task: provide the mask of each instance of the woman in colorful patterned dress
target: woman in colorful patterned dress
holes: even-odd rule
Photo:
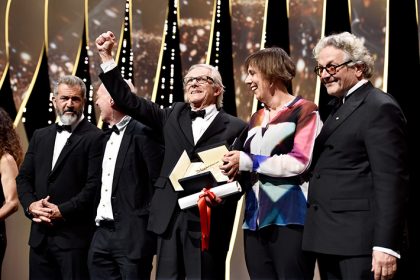
[[[312,102],[291,94],[291,82],[295,75],[295,64],[284,50],[276,47],[259,50],[246,58],[245,65],[248,73],[245,81],[256,98],[265,106],[253,114],[250,121],[247,138],[242,151],[231,151],[224,156],[225,164],[221,167],[232,180],[239,173],[249,172],[252,178],[250,187],[246,193],[246,206],[243,226],[246,264],[251,279],[313,279],[315,264],[313,256],[301,250],[303,228],[306,209],[306,190],[301,184],[301,176],[310,165],[315,139],[322,125],[318,112],[317,105]]]

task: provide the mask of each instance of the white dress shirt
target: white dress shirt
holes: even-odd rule
[[[120,122],[116,124],[117,128],[121,131],[119,134],[112,132],[106,146],[103,159],[102,166],[101,191],[100,200],[97,210],[97,214],[95,220],[97,226],[101,220],[114,220],[111,201],[113,178],[115,169],[116,161],[121,143],[124,133],[126,129],[127,125],[132,118],[126,115]]]
[[[66,144],[69,144],[68,140],[72,133],[68,132],[69,131],[63,130],[60,134],[57,130],[55,141],[53,155],[51,170],[53,169],[62,150]],[[84,119],[83,113],[81,117],[75,124],[71,125],[72,129],[72,132],[76,129],[77,125]],[[58,123],[59,125],[63,125],[63,124],[60,120]]]
[[[194,140],[195,145],[201,137],[212,122],[219,112],[217,109],[215,104],[213,104],[205,108],[205,114],[204,118],[199,117],[195,118],[192,122],[192,129]]]

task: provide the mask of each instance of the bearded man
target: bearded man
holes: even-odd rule
[[[30,251],[29,256],[29,279],[88,279],[87,254],[94,228],[93,217],[93,200],[96,189],[100,184],[101,177],[102,141],[103,132],[84,117],[83,112],[86,99],[86,87],[83,81],[76,76],[68,75],[60,78],[54,89],[53,103],[59,122],[43,128],[37,129],[30,140],[29,147],[17,178],[17,187],[20,202],[27,216],[32,222],[29,240]]]

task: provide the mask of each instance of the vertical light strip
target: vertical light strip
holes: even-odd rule
[[[4,18],[4,26],[5,35],[4,37],[5,41],[4,48],[5,46],[4,52],[5,50],[5,63],[4,68],[2,73],[0,68],[0,89],[2,88],[7,72],[8,70],[9,72],[9,62],[8,43],[8,20],[7,22],[8,17],[9,16],[7,16],[10,5],[10,0],[6,3],[5,9],[1,11],[0,12],[4,12],[5,17]],[[2,28],[3,26],[1,23],[0,25]]]
[[[1,89],[5,79],[7,71],[8,71],[9,66],[9,62],[7,60],[5,65],[3,74],[0,78],[0,89]]]
[[[154,102],[156,102],[157,94],[159,86],[160,85],[161,87],[164,86],[159,79],[161,71],[165,65],[162,65],[163,59],[163,55],[167,45],[165,41],[166,36],[168,33],[168,20],[169,6],[166,13],[166,19],[164,23],[164,27],[163,29],[161,45],[159,54],[158,63],[156,69],[155,77],[154,81],[153,91],[151,99]]]
[[[389,9],[390,5],[389,0],[387,0],[386,5],[386,22],[385,41],[384,59],[383,72],[383,79],[382,90],[386,92],[387,92],[388,84],[388,75],[389,55]]]
[[[85,38],[82,38],[80,48],[80,50],[77,57],[75,66],[73,71],[75,75],[75,73],[79,66],[78,63],[80,60],[81,52],[82,46],[83,48],[82,40],[85,40],[85,45],[86,55],[83,59],[84,66],[82,67],[87,67],[88,71],[87,70],[87,75],[90,75],[90,71],[89,50],[89,27],[88,23],[89,17],[88,4],[89,0],[85,0],[85,17],[84,30]],[[88,98],[92,100],[94,104],[93,97],[94,99],[94,90],[92,82],[92,78],[91,81],[88,88],[87,89],[88,93],[87,91]],[[97,122],[97,126],[98,128],[102,128],[103,123],[101,118],[99,114],[99,116]],[[92,114],[96,114],[95,109],[96,108],[90,108],[92,112],[88,112],[88,117]],[[84,82],[86,82],[86,78],[83,78]],[[91,121],[91,117],[87,120]]]
[[[49,0],[45,0],[45,9],[44,14],[45,12],[44,23],[44,32],[45,50],[47,58],[48,58],[49,51],[48,46],[49,39],[48,32],[48,21],[49,9],[48,11],[49,4]],[[50,86],[49,98],[49,102],[48,107],[49,112],[53,112],[54,110],[52,99],[53,94],[52,89]],[[47,122],[49,126],[52,122],[52,121],[50,118]]]
[[[312,49],[318,40],[322,35],[320,27],[322,25],[323,15],[323,3],[320,1],[316,1],[312,0],[303,2],[298,0],[289,0],[289,13],[290,55],[292,59],[296,64],[296,75],[293,80],[293,94],[297,96],[301,96],[306,99],[313,101],[317,98],[315,97],[317,77],[313,70],[317,63],[313,60]]]
[[[243,67],[245,59],[248,55],[262,48],[261,43],[261,39],[264,35],[262,33],[264,29],[264,17],[266,9],[266,0],[255,0],[251,1],[239,0],[231,0],[231,6],[232,14],[231,18],[232,26],[232,48],[233,64],[235,88],[235,102],[237,106],[237,116],[245,121],[248,121],[253,111],[253,105],[254,97],[244,82],[246,71]]]
[[[209,48],[209,42],[211,45],[211,41],[212,19],[214,23],[214,3],[218,0],[195,0],[193,1],[179,1],[179,18],[178,22],[179,32],[179,39],[181,60],[182,74],[186,74],[186,72],[193,64],[204,63],[207,61],[209,54],[207,51]]]
[[[8,0],[7,5],[6,3],[5,20],[5,39],[6,49],[5,49],[7,61],[9,61],[9,18],[10,8],[12,0]]]
[[[48,57],[48,43],[46,42],[49,42],[48,37],[48,8],[49,0],[44,0],[44,15],[45,13],[44,22],[44,33],[45,49],[47,57]]]
[[[85,28],[86,42],[86,46],[90,45],[89,44],[89,39],[88,41],[89,35],[89,27],[88,23],[89,19],[89,13],[88,4],[89,0],[85,0],[84,3],[85,3],[84,7],[85,19]]]
[[[154,85],[153,86],[152,101],[156,103],[157,91],[158,89],[161,84],[159,79],[161,70],[163,66],[162,65],[163,57],[163,53],[166,49],[166,44],[165,39],[168,32],[168,19],[169,7],[166,12],[166,16],[165,25],[163,29],[162,40],[162,42],[160,46],[159,57],[158,64],[156,68],[155,81]]]
[[[229,247],[226,258],[225,265],[225,278],[226,280],[230,280],[231,270],[232,270],[231,266],[233,255],[235,251],[236,246],[234,245],[236,244],[238,235],[242,236],[241,227],[241,223],[243,215],[243,202],[244,200],[242,196],[241,199],[238,200],[236,210],[233,227],[232,228],[231,239],[230,237]],[[231,4],[231,0],[229,2],[230,17],[232,15],[232,11],[231,10],[232,6]],[[218,7],[220,7],[220,1],[218,0],[217,3],[218,3]],[[238,247],[241,248],[243,247]]]
[[[268,15],[268,4],[269,0],[265,0],[264,14],[261,38],[260,47],[260,49],[264,49],[265,48],[266,36],[267,15]],[[251,115],[257,111],[257,109],[259,102],[255,97],[254,95],[253,98],[253,103],[251,113]],[[247,71],[247,69],[244,70]]]
[[[416,7],[416,11],[417,27],[418,34],[419,46],[419,57],[420,55],[420,21],[419,23],[420,19],[420,0],[417,0],[415,3]]]
[[[158,97],[162,100],[157,102],[161,108],[165,107],[163,104],[167,103],[170,107],[174,101],[174,92],[173,94],[174,86],[175,69],[176,57],[177,53],[175,47],[177,46],[174,42],[177,37],[179,17],[179,9],[178,0],[173,0],[173,6],[168,9],[168,16],[165,22],[165,30],[163,42],[165,42],[163,48],[163,53],[160,55],[163,62],[163,56],[169,56],[169,62],[167,59],[159,70],[164,71],[156,76],[161,77],[156,82],[159,86],[162,92],[167,92],[169,96],[162,94]],[[176,18],[171,22],[168,20],[172,18]],[[168,98],[168,102],[164,102],[165,98]],[[158,93],[156,88],[156,92],[154,95]],[[173,15],[169,14],[172,10],[172,14]],[[171,48],[168,49],[169,44]],[[166,65],[167,62],[170,65]]]
[[[210,65],[210,60],[212,53],[211,53],[213,45],[213,41],[216,23],[220,23],[220,8],[221,0],[216,0],[214,1],[213,10],[212,20],[209,38],[209,42],[207,52],[206,63]],[[216,50],[215,57],[216,57],[215,62],[216,65],[213,65],[217,67],[220,47],[220,31],[216,29],[216,47],[215,52]]]
[[[238,200],[237,204],[235,216],[230,240],[229,244],[229,248],[226,259],[225,264],[225,278],[226,280],[230,280],[231,278],[232,271],[231,266],[232,260],[235,250],[235,248],[243,248],[243,243],[239,244],[236,244],[238,235],[243,236],[242,228],[242,224],[244,211],[244,205],[245,195],[244,195]]]
[[[42,61],[45,44],[44,44],[39,55],[37,66],[35,69],[33,76],[29,85],[28,88],[23,95],[24,97],[22,100],[13,125],[17,126],[19,122],[25,123],[25,119],[24,119],[23,115],[26,110],[26,106],[27,104],[36,81],[36,77],[38,77],[38,75],[40,67]]]
[[[23,150],[25,153],[28,147],[28,139],[23,123],[20,121],[22,114],[18,115],[19,111],[18,111],[13,123],[13,125],[15,128],[21,140]],[[12,0],[8,0],[5,13],[5,29],[6,57],[8,62],[7,64],[7,68],[5,68],[5,70],[9,68],[10,67],[9,58],[10,60],[9,51],[9,20],[11,5]]]
[[[130,10],[131,36],[131,45],[133,53],[133,76],[138,96],[153,100],[153,93],[154,89],[158,89],[159,79],[160,69],[161,65],[160,56],[162,53],[162,45],[165,22],[168,16],[167,12],[169,5],[168,0],[155,0],[151,1],[143,0],[131,0]]]
[[[86,43],[86,49],[87,47],[88,42],[84,39],[88,38],[87,37],[87,27],[85,27],[86,33],[86,38],[83,38],[83,35],[79,42],[79,45],[78,50],[76,54],[74,65],[73,69],[71,74],[74,75],[76,74],[77,68],[78,68],[81,55],[81,53],[83,45],[83,40],[85,40]]]
[[[129,64],[128,74],[128,78],[134,85],[133,69],[134,57],[133,48],[132,29],[132,11],[133,9],[132,0],[127,0],[128,2],[129,9],[128,14],[129,18],[126,20],[128,21],[127,26],[129,26],[129,30],[128,39],[130,40],[129,59],[128,66]]]
[[[129,29],[130,23],[130,8],[131,10],[130,0],[126,0],[125,4],[124,17],[121,28],[121,37],[119,41],[118,59],[117,60],[120,67],[121,75],[122,73],[123,78],[132,81],[132,60],[133,62],[132,53],[132,48],[131,33],[127,33],[131,30]]]
[[[171,61],[170,66],[170,74],[169,87],[170,91],[169,96],[169,103],[171,107],[173,100],[174,78],[175,72],[175,63],[176,49],[172,46],[170,61]],[[176,15],[176,21],[172,23],[172,37],[171,35],[172,40],[175,40],[176,38],[180,20],[179,6],[179,2],[180,1],[176,0],[174,2],[174,12]]]
[[[6,1],[8,2],[3,2],[7,5],[1,7],[4,7],[4,10],[1,10],[0,12],[4,12],[4,16],[5,14],[3,21],[4,25],[0,23],[0,27],[4,27],[4,32],[5,32],[4,36],[5,42],[4,43],[5,50],[4,48],[5,56],[5,62],[3,72],[0,68],[0,89],[2,88],[6,75],[9,70],[9,62],[8,43],[8,13],[10,5],[10,0]]]
[[[367,47],[372,55],[375,59],[375,67],[371,81],[376,87],[384,89],[385,87],[385,67],[386,51],[388,39],[386,38],[388,35],[388,1],[372,1],[368,2],[362,1],[352,1],[351,11],[352,9],[351,28],[352,33],[357,36],[363,38]]]
[[[321,38],[325,36],[326,17],[326,1],[328,0],[323,0],[323,4],[322,21],[321,34]],[[320,89],[321,83],[320,79],[316,76],[316,84],[314,100],[315,104],[316,104],[319,106],[320,93]]]
[[[120,29],[120,36],[118,40],[118,45],[117,50],[115,56],[115,61],[119,61],[123,44],[124,39],[123,37],[125,26],[125,16],[127,9],[127,1],[129,1],[130,0],[125,0],[124,6],[124,10],[121,24]],[[93,38],[94,41],[97,38]]]

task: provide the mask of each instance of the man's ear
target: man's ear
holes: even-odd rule
[[[56,99],[53,95],[51,99],[54,107],[55,109],[56,107]]]
[[[111,97],[109,101],[110,102],[111,108],[115,110],[118,110],[116,105],[113,99]]]
[[[219,96],[221,94],[222,90],[220,87],[216,87],[216,89],[214,93],[214,96]]]
[[[362,77],[365,70],[365,67],[367,67],[363,64],[357,64],[354,66],[356,70],[356,76],[358,77]]]

